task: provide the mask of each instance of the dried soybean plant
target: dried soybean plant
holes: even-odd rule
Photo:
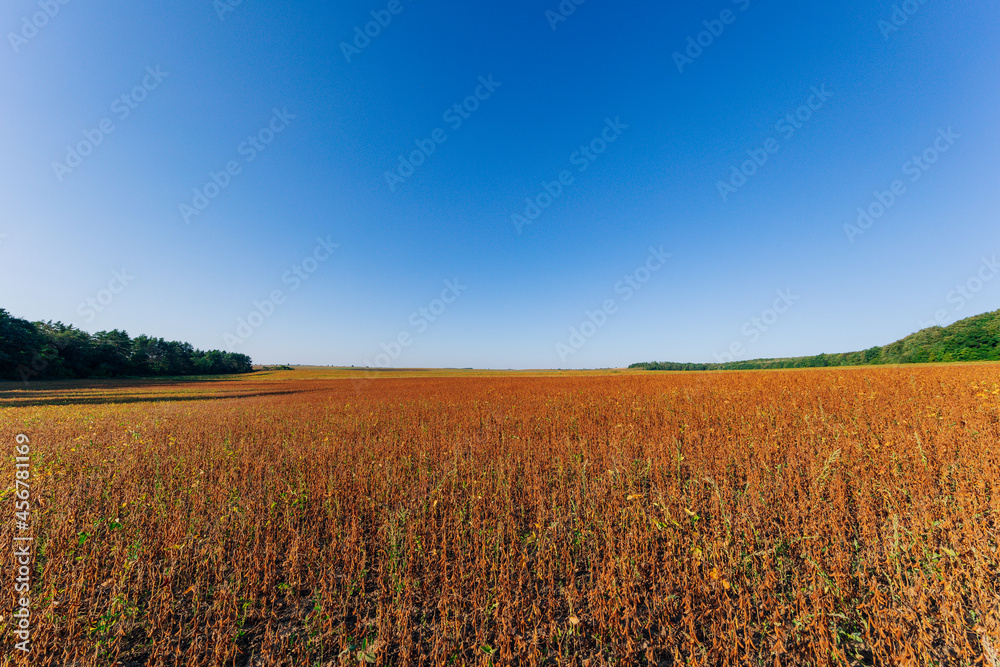
[[[13,401],[0,411],[3,442],[27,432],[32,440],[33,528],[37,546],[32,576],[32,654],[5,651],[4,664],[59,665],[506,665],[995,665],[1000,642],[997,517],[1000,474],[1000,366],[987,364],[759,372],[386,377],[362,382],[337,377],[181,385],[156,390],[115,386],[94,394],[68,388],[51,401]],[[0,602],[5,636],[11,637],[14,595]],[[14,479],[13,454],[1,472],[9,501]],[[13,519],[0,521],[0,544],[12,544]],[[13,556],[8,548],[3,587],[12,592]]]

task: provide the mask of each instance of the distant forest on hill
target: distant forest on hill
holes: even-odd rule
[[[963,319],[946,327],[934,326],[919,331],[893,343],[861,351],[800,357],[764,359],[718,363],[646,362],[632,364],[628,368],[654,370],[737,370],[791,368],[967,361],[1000,360],[1000,310]]]
[[[9,380],[99,378],[127,376],[169,376],[247,373],[252,371],[252,361],[248,355],[216,350],[203,351],[194,349],[191,344],[142,335],[132,338],[121,330],[103,331],[91,334],[60,322],[31,322],[11,316],[6,310],[0,308],[0,378]]]

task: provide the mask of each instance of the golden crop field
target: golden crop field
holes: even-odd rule
[[[1000,665],[1000,495],[1000,364],[710,373],[358,373],[314,370],[265,373],[224,381],[90,381],[34,386],[0,385],[3,590],[4,663],[59,666],[142,665],[800,665]],[[21,433],[30,441],[30,530],[35,551],[30,569],[31,654],[15,652],[15,498],[16,438]]]

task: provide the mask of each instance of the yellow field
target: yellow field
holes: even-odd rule
[[[207,381],[92,381],[0,386],[2,520],[4,664],[55,665],[510,665],[1000,665],[1000,494],[1000,364],[972,364],[713,373],[397,371],[302,369]],[[34,537],[30,581],[30,654],[15,649],[18,606],[16,536]],[[15,524],[18,470],[29,470],[29,529]],[[16,469],[18,434],[30,440],[30,464]]]

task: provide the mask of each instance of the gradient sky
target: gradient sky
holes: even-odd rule
[[[269,2],[87,3],[75,0],[8,0],[0,11],[0,202],[0,306],[27,320],[61,320],[91,332],[116,328],[247,353],[258,363],[525,368],[616,367],[647,360],[713,361],[739,342],[742,359],[848,351],[889,343],[937,319],[943,324],[1000,307],[1000,275],[984,265],[1000,253],[1000,8],[989,0],[813,3],[716,0],[673,5],[587,0],[563,17],[559,1],[442,4],[419,0],[312,3]],[[400,183],[385,176],[436,132],[445,139]],[[512,218],[560,179],[568,183],[536,219],[519,227]],[[860,234],[851,231],[860,207],[878,212],[878,194],[891,205]],[[593,161],[576,152],[603,134],[614,139]],[[754,174],[723,197],[718,186],[742,166]],[[208,203],[196,216],[180,208]],[[648,280],[635,292],[624,279]],[[194,189],[218,196],[198,202]],[[662,247],[669,260],[649,260]]]

